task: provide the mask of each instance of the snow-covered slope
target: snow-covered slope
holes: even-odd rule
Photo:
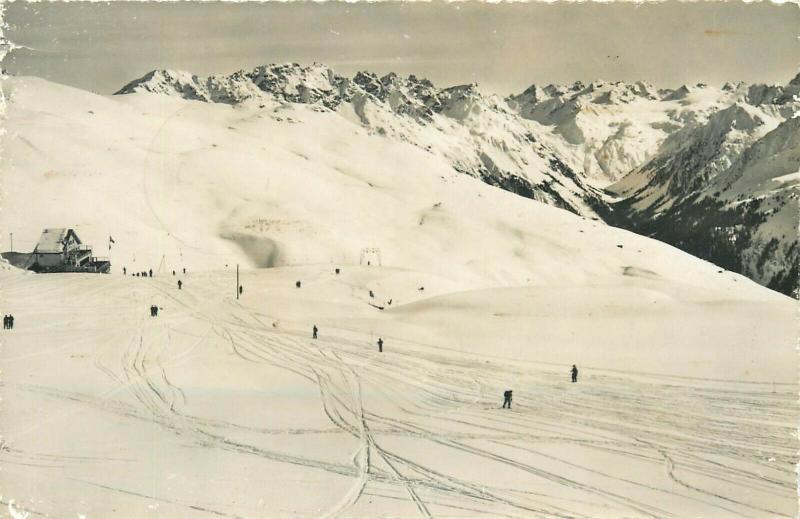
[[[13,230],[16,250],[30,250],[43,227],[74,226],[83,241],[112,256],[111,275],[35,274],[0,264],[2,308],[16,317],[14,331],[4,331],[0,457],[3,508],[18,516],[155,517],[670,517],[676,509],[689,516],[795,516],[796,398],[795,301],[660,242],[509,193],[458,172],[446,156],[365,128],[354,109],[262,99],[252,103],[207,103],[147,92],[105,97],[31,78],[5,80],[6,107],[2,148],[3,230]],[[499,409],[502,391],[514,389],[513,410]],[[123,265],[131,272],[154,269],[153,279],[120,275]],[[235,298],[235,263],[241,263],[242,297]],[[572,362],[581,368],[579,384],[567,382]],[[146,314],[150,304],[161,308],[156,319]],[[731,194],[742,179],[731,174]],[[451,103],[454,116],[466,105]]]
[[[4,333],[0,457],[3,508],[23,516],[201,518],[217,516],[289,518],[442,517],[669,517],[677,510],[690,517],[796,517],[797,395],[793,302],[761,287],[719,292],[714,281],[683,285],[642,270],[582,282],[554,279],[546,285],[450,293],[420,301],[415,282],[440,291],[442,284],[419,273],[386,267],[345,265],[338,276],[327,264],[242,271],[243,297],[235,300],[233,271],[188,272],[179,292],[169,274],[148,279],[93,275],[23,275],[0,272],[5,308],[16,314],[15,330]],[[383,305],[392,296],[395,304],[381,311],[367,305],[370,289]],[[513,410],[500,409],[504,389],[513,389]],[[578,363],[579,383],[569,383],[569,367]],[[147,317],[148,305],[160,306],[158,318]],[[376,351],[377,337],[384,338],[384,353]],[[319,326],[319,339],[310,338],[313,324]]]
[[[232,104],[296,103],[306,104],[315,109],[335,111],[357,122],[373,133],[409,143],[445,159],[457,170],[516,193],[585,215],[594,215],[592,208],[599,197],[597,191],[577,172],[565,164],[557,148],[561,143],[538,124],[520,117],[498,96],[482,94],[474,84],[440,89],[427,80],[411,76],[405,79],[391,73],[382,77],[361,71],[352,78],[343,77],[323,65],[282,64],[262,66],[253,70],[201,78],[184,72],[160,70],[151,72],[125,86],[117,93],[149,92],[208,102]]]
[[[349,79],[322,65],[265,65],[252,70],[203,78],[176,71],[156,70],[126,85],[118,94],[148,92],[211,103],[263,106],[302,104],[314,110],[332,111],[362,126],[370,133],[415,146],[445,160],[456,170],[503,189],[589,217],[600,216],[609,223],[652,235],[788,293],[786,273],[791,269],[790,255],[778,254],[771,238],[737,246],[732,260],[671,235],[672,231],[716,242],[715,230],[696,225],[691,218],[675,218],[669,233],[658,232],[656,218],[677,203],[686,211],[704,212],[715,191],[704,192],[718,174],[730,167],[743,151],[797,112],[800,74],[786,85],[728,83],[719,88],[703,84],[663,90],[643,81],[632,83],[597,81],[585,84],[534,86],[505,100],[482,94],[474,84],[440,89],[425,79],[361,72]],[[768,274],[748,265],[761,256],[774,267]],[[779,249],[789,252],[796,239],[781,238]],[[702,207],[691,208],[701,191],[706,201]],[[780,235],[793,236],[782,227]],[[773,270],[782,271],[777,282]],[[753,197],[741,192],[741,200]]]
[[[370,132],[341,114],[306,104],[238,105],[200,103],[149,93],[104,97],[34,79],[17,78],[6,81],[7,131],[3,139],[6,172],[4,218],[5,228],[14,229],[17,248],[31,248],[42,227],[75,226],[85,242],[94,244],[103,255],[110,235],[115,239],[109,253],[116,270],[174,269],[188,264],[195,268],[223,268],[239,261],[256,267],[312,263],[359,263],[366,249],[378,249],[382,263],[424,272],[447,273],[469,288],[561,281],[579,282],[606,276],[618,277],[628,266],[681,282],[718,283],[721,290],[741,290],[744,279],[718,275],[716,268],[670,247],[489,186],[457,172],[445,158]]]

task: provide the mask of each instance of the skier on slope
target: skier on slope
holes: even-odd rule
[[[575,364],[573,364],[571,371],[571,379],[572,383],[576,383],[578,378],[578,370]]]
[[[318,329],[316,325],[314,325],[312,330],[313,334],[313,339],[317,339],[318,333]]]
[[[183,284],[181,280],[178,280],[177,285],[179,290],[181,290]]]
[[[383,350],[383,342],[382,338],[379,338],[377,342],[377,344],[379,348],[379,352],[382,352]]]
[[[512,397],[512,390],[506,390],[503,395],[504,397],[503,408],[507,408],[511,409]]]

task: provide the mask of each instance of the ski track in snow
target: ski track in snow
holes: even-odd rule
[[[547,365],[535,370],[493,360],[489,366],[441,350],[414,348],[413,352],[395,339],[382,355],[373,350],[371,338],[329,326],[317,341],[297,332],[274,328],[253,311],[228,298],[214,315],[203,310],[201,303],[215,295],[194,284],[178,293],[160,281],[147,281],[136,294],[142,308],[154,293],[173,304],[173,310],[150,321],[141,316],[132,327],[105,331],[117,346],[96,349],[88,362],[115,387],[106,394],[94,395],[60,389],[55,381],[48,385],[2,383],[5,388],[44,398],[66,400],[125,419],[154,423],[194,446],[233,452],[280,464],[289,464],[351,478],[353,483],[339,499],[313,515],[327,518],[365,516],[369,509],[366,496],[407,502],[423,518],[485,514],[495,517],[681,517],[683,506],[696,506],[710,516],[754,518],[792,516],[796,453],[792,424],[794,395],[745,384],[709,383],[696,388],[671,378],[640,375],[629,377],[609,371],[593,373],[574,386],[566,382],[566,373]],[[176,385],[170,371],[210,343],[225,345],[242,362],[284,369],[318,386],[320,405],[333,426],[330,430],[262,429],[184,412],[192,393]],[[252,435],[297,434],[343,434],[353,438],[357,445],[349,464],[317,459],[310,453],[286,454],[235,438],[242,430]],[[16,450],[13,435],[0,446],[0,462],[11,472],[16,464],[35,466],[53,472],[74,464],[126,463],[131,460],[73,456]],[[248,516],[223,503],[195,504],[186,496],[150,495],[106,484],[99,469],[94,480],[82,482],[105,491],[161,501],[193,513],[231,517]],[[519,478],[519,485],[469,477],[462,468],[450,470],[445,462],[452,456],[483,468],[473,474],[501,469]],[[175,322],[193,322],[193,345],[170,360],[166,355],[177,329]],[[498,409],[505,380],[516,379],[514,410]],[[626,462],[661,473],[661,480],[624,473]],[[54,355],[80,346],[86,341],[79,336],[44,353]],[[568,454],[573,449],[597,454],[601,460],[615,459],[611,464]],[[75,286],[66,282],[53,289],[53,296],[68,294]],[[26,357],[5,358],[5,370]],[[116,398],[127,391],[135,404]],[[753,493],[769,496],[768,500],[753,498]],[[6,289],[22,290],[11,282]]]

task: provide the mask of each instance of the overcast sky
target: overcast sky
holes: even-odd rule
[[[485,90],[502,94],[517,93],[531,84],[559,83],[599,79],[628,81],[646,79],[662,87],[701,82],[721,85],[726,81],[784,83],[797,73],[800,62],[800,8],[790,4],[715,2],[642,4],[530,3],[525,4],[449,3],[210,3],[124,2],[108,4],[80,2],[25,3],[15,2],[6,6],[7,37],[17,44],[29,47],[10,54],[2,65],[13,74],[34,75],[101,93],[112,93],[130,81],[155,68],[184,69],[199,75],[229,72],[272,62],[323,62],[345,76],[360,70],[427,77],[440,86],[476,82]]]

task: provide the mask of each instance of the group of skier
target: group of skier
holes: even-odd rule
[[[10,314],[6,315],[4,315],[4,329],[13,329],[14,323],[14,316]]]
[[[506,390],[503,394],[504,399],[503,403],[502,408],[506,408],[511,409],[512,397],[512,390]],[[578,369],[574,363],[570,371],[572,383],[577,383],[578,379]]]
[[[384,343],[382,337],[379,337],[377,341],[377,345],[380,353],[384,352],[383,351],[383,345]],[[313,324],[312,331],[312,337],[313,339],[317,339],[319,330],[317,326]]]
[[[511,409],[513,390],[506,390],[503,394],[504,399],[502,407]],[[13,316],[7,314],[4,318],[4,328],[9,329],[13,328]],[[578,369],[574,363],[570,371],[572,383],[577,383],[578,379]],[[151,317],[157,317],[159,308],[155,305],[150,306]],[[318,339],[319,329],[315,324],[312,328],[312,339]],[[384,341],[380,336],[377,341],[378,350],[382,353]],[[148,272],[142,272],[141,276],[146,277],[152,277],[152,269]],[[183,282],[178,279],[177,284],[178,290],[182,289]],[[297,289],[301,287],[301,282],[297,280],[296,285]],[[371,298],[374,298],[374,293],[370,289],[369,294]],[[123,267],[123,273],[126,273],[126,269]],[[337,267],[336,274],[339,274],[339,270]],[[136,273],[135,276],[139,276],[141,273]],[[421,286],[420,290],[425,290]],[[173,276],[175,275],[175,271],[173,271]],[[240,292],[241,294],[241,287],[239,287]],[[183,271],[185,274],[185,267]]]
[[[134,277],[153,277],[153,273],[151,268],[151,270],[134,273],[131,275]],[[177,286],[179,290],[182,289],[183,282],[180,280],[177,281]],[[123,272],[126,276],[126,268],[123,267]],[[173,271],[173,276],[175,275],[175,271]],[[240,291],[241,293],[241,286]],[[184,270],[185,273],[185,267]]]
[[[506,390],[503,394],[504,399],[502,408],[506,408],[511,409],[513,390]],[[577,383],[578,379],[578,367],[573,363],[570,373],[572,383]],[[319,331],[317,326],[313,324],[312,331],[312,338],[317,340]],[[377,341],[379,352],[383,353],[383,345],[384,343],[382,337],[379,337]]]
[[[148,277],[153,278],[153,269],[148,269],[150,270],[133,273],[132,274],[133,277]],[[127,268],[123,266],[123,275],[127,275]],[[174,276],[176,275],[176,271],[172,269],[172,275]],[[185,266],[182,270],[185,275],[186,271]]]

